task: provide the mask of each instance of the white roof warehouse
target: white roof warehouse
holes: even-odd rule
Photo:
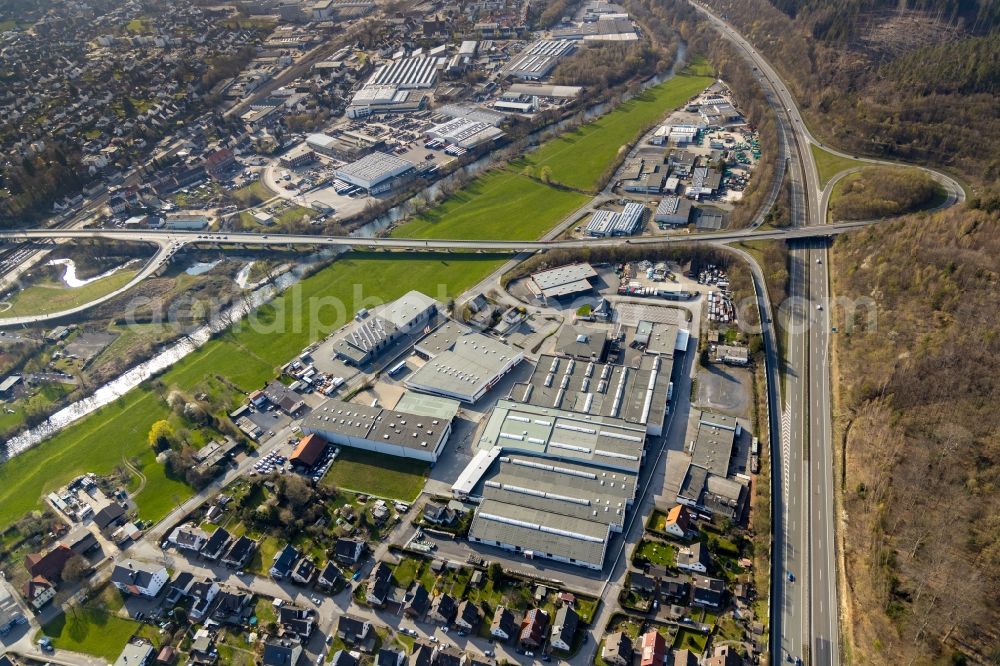
[[[478,333],[458,336],[451,348],[436,355],[405,380],[406,386],[415,390],[456,399],[466,403],[476,402],[523,359],[523,354],[512,347],[484,335]]]
[[[339,179],[367,190],[373,195],[391,189],[395,180],[410,175],[417,169],[411,162],[390,154],[378,152],[374,152],[335,170],[335,176]]]

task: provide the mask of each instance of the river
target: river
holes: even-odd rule
[[[62,278],[65,285],[70,288],[78,288],[110,276],[119,271],[134,263],[139,260],[131,260],[121,265],[112,268],[99,275],[85,279],[77,278],[75,262],[71,259],[54,259],[47,262],[46,265],[51,266],[56,266],[60,265],[65,267]]]

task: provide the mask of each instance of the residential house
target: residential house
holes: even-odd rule
[[[291,575],[292,580],[303,585],[309,585],[316,573],[316,567],[309,557],[303,557],[298,562],[293,569]]]
[[[677,504],[667,513],[664,531],[677,538],[685,538],[690,532],[692,528],[691,524],[693,517],[690,509],[683,505]]]
[[[631,666],[633,659],[633,646],[631,640],[627,634],[621,630],[608,635],[605,640],[601,655],[605,663],[615,666]]]
[[[34,553],[25,556],[24,564],[25,568],[33,578],[40,576],[55,584],[61,581],[62,573],[65,566],[69,559],[76,554],[65,545],[59,544],[44,554]]]
[[[532,608],[525,615],[521,622],[519,636],[519,643],[524,647],[533,649],[541,647],[544,644],[549,623],[549,619],[547,614],[544,610],[537,608]]]
[[[189,588],[187,594],[192,600],[190,615],[192,619],[198,622],[202,621],[208,614],[213,602],[220,591],[219,585],[216,582],[207,580],[193,583]]]
[[[628,584],[631,589],[648,594],[655,592],[656,586],[656,581],[651,577],[639,572],[629,572]]]
[[[722,605],[725,592],[725,582],[722,580],[696,574],[693,578],[693,584],[692,605],[699,606],[717,608]]]
[[[681,602],[682,604],[686,604],[689,597],[690,587],[688,582],[685,578],[677,577],[665,577],[660,579],[659,586],[659,594],[662,602],[667,603]]]
[[[370,573],[367,581],[366,600],[370,605],[377,607],[383,606],[392,589],[392,573],[388,566],[382,562],[378,562]]]
[[[353,656],[350,652],[343,650],[338,650],[333,656],[330,662],[329,662],[331,666],[358,666],[359,662],[357,658]]]
[[[278,624],[280,625],[286,634],[293,634],[304,642],[308,640],[313,630],[315,619],[315,615],[314,611],[290,605],[283,605],[279,610]]]
[[[551,634],[550,641],[553,648],[563,651],[567,651],[571,650],[579,622],[579,617],[573,607],[568,605],[563,605],[557,611],[554,619]]]
[[[732,645],[717,645],[714,650],[714,654],[706,659],[702,662],[704,666],[742,666],[743,661]]]
[[[405,596],[403,610],[404,614],[413,619],[418,619],[422,618],[429,608],[430,602],[429,594],[424,586],[418,581],[414,581]]]
[[[170,666],[176,662],[177,658],[177,651],[173,646],[167,645],[161,649],[156,658],[156,663],[165,666]]]
[[[697,655],[686,649],[680,650],[673,650],[673,666],[699,666],[699,661]]]
[[[370,622],[362,620],[346,615],[342,615],[339,619],[336,632],[337,636],[347,644],[352,645],[358,645],[364,643],[368,638],[373,629]]]
[[[426,521],[433,524],[447,526],[452,524],[457,516],[456,512],[452,510],[445,505],[432,502],[428,502],[425,506],[423,512],[423,516]]]
[[[60,543],[67,547],[75,553],[81,556],[85,556],[100,546],[93,532],[82,526],[77,526],[61,539]]]
[[[430,615],[431,619],[444,625],[451,624],[456,615],[457,609],[457,605],[453,597],[447,594],[440,594],[432,601]]]
[[[108,505],[96,513],[93,520],[95,524],[102,532],[107,532],[119,526],[125,522],[126,512],[124,508],[116,502],[113,502]]]
[[[416,644],[413,652],[410,657],[409,666],[433,666],[434,662],[435,652],[434,646],[424,643]]]
[[[343,574],[333,561],[329,561],[319,575],[317,581],[317,585],[324,590],[330,591],[338,588],[343,584],[344,580]]]
[[[641,637],[640,659],[641,658],[640,666],[663,666],[666,659],[666,643],[663,635],[654,629],[647,632]]]
[[[364,551],[364,542],[360,540],[356,540],[341,538],[337,540],[335,547],[335,557],[337,561],[347,565],[354,565],[359,561]]]
[[[223,590],[217,596],[215,607],[211,610],[211,617],[213,621],[220,624],[237,626],[243,624],[251,614],[253,607],[253,596],[247,593]]]
[[[509,640],[516,633],[517,629],[514,616],[512,612],[503,606],[498,606],[494,614],[490,629],[491,635],[503,641]]]
[[[212,560],[217,560],[225,553],[231,539],[230,533],[226,530],[220,527],[215,530],[201,549],[200,554],[207,559]]]
[[[679,550],[676,557],[676,565],[678,569],[698,573],[705,573],[709,570],[710,564],[710,559],[708,548],[699,541],[686,548]]]
[[[459,628],[468,632],[474,632],[478,627],[481,620],[481,612],[478,606],[473,602],[466,599],[461,602],[458,607],[455,619],[455,625]]]
[[[165,603],[167,607],[171,607],[179,602],[188,595],[191,588],[195,582],[193,573],[182,571],[175,578],[170,581]]]
[[[33,609],[37,612],[54,598],[56,594],[56,586],[43,576],[35,576],[24,584],[23,589],[23,595],[25,599]]]
[[[378,653],[375,660],[375,666],[402,666],[406,661],[406,654],[402,650],[398,650],[387,648],[382,648]]]
[[[440,646],[435,646],[432,656],[432,662],[434,666],[468,666],[469,658],[462,652],[450,647]]]
[[[196,666],[214,664],[218,658],[218,654],[216,650],[213,635],[203,628],[195,633],[193,642],[191,643],[189,664]]]
[[[114,666],[145,666],[152,661],[156,653],[151,644],[143,642],[139,643],[128,642],[117,659],[114,663]]]
[[[296,642],[283,640],[281,641],[272,641],[265,644],[260,664],[263,666],[296,666],[303,653],[302,646]]]
[[[258,545],[256,541],[244,535],[231,543],[229,547],[221,558],[221,564],[238,569],[243,567],[252,557]]]
[[[290,544],[286,544],[284,548],[276,553],[273,559],[269,572],[271,577],[277,580],[282,580],[290,574],[295,564],[300,557],[300,553],[295,547]]]
[[[209,536],[205,531],[195,526],[187,524],[179,526],[172,531],[168,538],[168,542],[172,544],[179,549],[195,552],[200,552],[203,546],[207,543]]]
[[[111,582],[121,591],[126,594],[142,596],[152,598],[157,596],[169,579],[169,575],[165,567],[159,564],[147,563],[132,559],[127,559],[115,565],[111,575]]]

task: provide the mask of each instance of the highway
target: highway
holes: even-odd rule
[[[828,354],[828,286],[825,242],[803,241],[790,243],[788,302],[783,308],[786,342],[784,403],[771,402],[772,422],[776,411],[781,414],[780,442],[772,441],[772,470],[779,479],[774,485],[771,621],[772,663],[799,660],[812,664],[835,666],[840,662],[833,506],[832,443],[830,428],[830,396]],[[758,79],[773,107],[777,101],[777,117],[782,136],[791,138],[788,173],[791,190],[791,217],[794,230],[815,228],[825,222],[825,202],[811,148],[812,138],[801,119],[796,103],[773,68],[738,32],[702,5],[691,3],[705,14],[717,29],[758,72]]]

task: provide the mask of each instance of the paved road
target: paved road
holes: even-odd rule
[[[186,231],[99,229],[19,230],[0,232],[0,242],[21,242],[45,239],[88,239],[95,238],[128,242],[170,243],[177,246],[190,245],[210,245],[220,250],[239,249],[245,246],[288,248],[307,245],[311,250],[317,246],[340,246],[411,250],[470,250],[508,252],[566,249],[629,245],[651,245],[730,242],[749,240],[783,240],[840,234],[871,225],[878,221],[855,221],[827,225],[821,229],[793,228],[760,230],[755,228],[717,232],[622,238],[572,239],[528,241],[396,238],[369,238],[346,236],[323,236],[304,234],[265,234],[245,232],[206,232]]]
[[[788,345],[785,369],[787,403],[770,411],[781,413],[780,446],[772,439],[774,487],[774,549],[772,566],[772,658],[775,663],[800,657],[814,664],[839,665],[838,613],[833,530],[833,492],[828,353],[829,324],[825,242],[792,242],[790,252],[789,302],[784,323]],[[827,198],[823,196],[810,144],[814,142],[802,119],[794,99],[769,63],[734,29],[697,2],[693,4],[704,12],[719,31],[753,65],[770,101],[780,103],[777,116],[782,135],[790,141],[788,172],[791,189],[791,217],[794,229],[814,228],[824,222]]]

